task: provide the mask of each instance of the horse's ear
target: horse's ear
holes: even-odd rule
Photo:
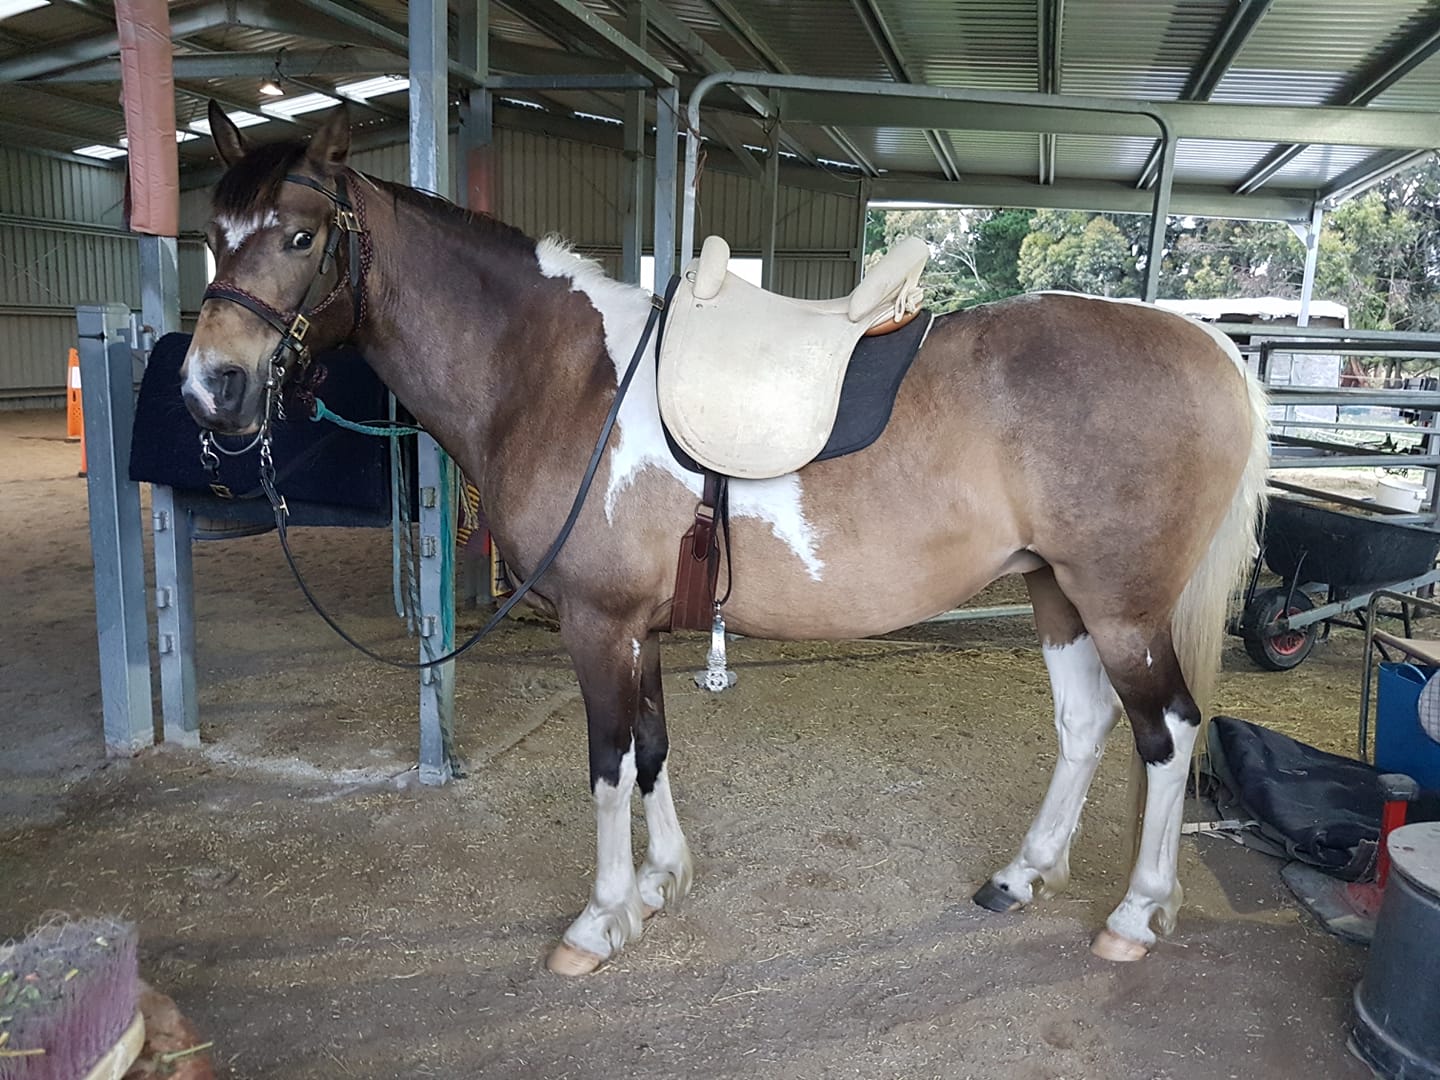
[[[306,151],[307,159],[313,167],[324,175],[333,176],[344,167],[349,153],[351,138],[349,108],[343,101],[339,107],[331,111],[324,124],[311,138]]]
[[[234,124],[215,100],[211,99],[208,106],[208,118],[212,139],[223,163],[228,167],[232,166],[246,155],[247,149],[244,139],[238,127]]]

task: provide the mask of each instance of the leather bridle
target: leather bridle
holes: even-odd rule
[[[334,192],[315,180],[299,174],[287,174],[283,181],[304,186],[320,193],[335,206],[320,264],[295,309],[284,312],[233,281],[215,280],[208,285],[201,300],[225,300],[245,308],[277,331],[280,337],[268,360],[261,430],[267,429],[272,416],[284,417],[280,391],[287,378],[308,365],[311,353],[305,341],[314,318],[323,313],[348,287],[352,294],[353,320],[344,340],[354,337],[366,315],[365,278],[373,256],[369,234],[364,225],[364,204],[357,186],[353,204],[348,195],[345,175],[338,175]],[[342,236],[348,238],[347,274],[337,273],[333,287],[316,303],[315,297],[336,260]]]

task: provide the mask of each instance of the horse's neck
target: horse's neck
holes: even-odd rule
[[[511,430],[592,394],[597,355],[605,352],[604,328],[596,321],[586,293],[570,290],[571,282],[538,270],[534,248],[518,250],[513,239],[434,218],[419,208],[400,203],[391,219],[387,200],[386,217],[374,230],[375,259],[366,289],[372,312],[359,344],[375,370],[408,409],[476,480],[488,469],[495,448]]]

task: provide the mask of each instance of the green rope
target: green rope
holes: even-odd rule
[[[364,424],[348,420],[331,411],[320,398],[315,398],[315,413],[309,418],[314,422],[328,420],[341,427],[363,434],[381,437],[396,437],[408,435],[417,435],[423,432],[422,428],[391,423],[380,425]]]

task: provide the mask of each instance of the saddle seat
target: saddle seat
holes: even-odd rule
[[[729,247],[721,237],[711,235],[679,280],[669,303],[657,360],[657,394],[662,419],[675,442],[701,466],[720,475],[745,479],[764,479],[792,473],[816,457],[826,443],[836,419],[842,385],[856,345],[863,336],[897,331],[919,313],[923,294],[917,283],[930,255],[926,243],[915,236],[897,242],[850,295],[828,300],[799,300],[760,289],[729,271]]]

